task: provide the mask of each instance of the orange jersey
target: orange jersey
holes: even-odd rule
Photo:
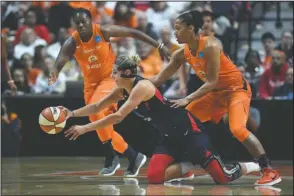
[[[216,87],[216,90],[233,90],[242,89],[244,86],[244,81],[241,73],[229,58],[223,51],[221,51],[220,60],[220,67],[219,74],[218,83]],[[194,70],[197,75],[202,81],[206,82],[207,80],[206,76],[207,74],[207,63],[204,57],[204,53],[203,52],[205,45],[206,40],[210,37],[203,36],[199,36],[199,42],[198,49],[196,53],[196,56],[193,56],[190,51],[188,44],[185,44],[184,49],[184,53],[185,59],[191,66]]]
[[[76,30],[72,35],[75,41],[76,45],[74,56],[76,60],[79,64],[83,73],[84,79],[84,84],[86,89],[98,85],[103,79],[111,77],[112,67],[115,61],[115,55],[109,42],[105,41],[102,34],[100,30],[100,25],[96,24],[92,25],[93,30],[93,34],[91,38],[88,42],[82,42],[79,35]]]

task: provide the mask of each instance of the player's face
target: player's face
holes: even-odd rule
[[[174,28],[175,32],[174,32],[176,39],[177,40],[179,44],[186,43],[188,42],[189,38],[191,38],[193,34],[193,30],[192,28],[187,26],[181,19],[176,19],[175,23],[174,24]]]
[[[118,87],[122,86],[121,85],[121,79],[122,79],[120,75],[121,75],[121,71],[117,70],[117,68],[115,64],[113,67],[111,78],[112,76],[112,78],[115,82]]]
[[[73,21],[75,25],[76,29],[81,36],[88,35],[90,33],[91,33],[92,28],[92,24],[91,19],[86,15],[88,14],[82,13],[77,13],[73,19]]]

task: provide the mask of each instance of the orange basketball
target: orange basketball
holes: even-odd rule
[[[65,112],[63,112],[57,107],[47,107],[40,113],[39,118],[39,124],[42,130],[47,133],[50,134],[56,134],[62,131],[66,124],[66,119]]]

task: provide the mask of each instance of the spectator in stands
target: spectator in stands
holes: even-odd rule
[[[18,59],[19,60],[24,53],[28,53],[33,56],[34,56],[35,48],[36,46],[41,45],[45,46],[47,45],[46,41],[37,37],[34,30],[31,28],[25,28],[22,32],[20,38],[21,42],[14,47],[14,58]]]
[[[138,25],[137,29],[145,33],[151,37],[155,40],[158,40],[158,37],[154,30],[153,24],[149,22],[148,23],[148,19],[147,16],[145,12],[141,12],[143,13],[139,13],[137,17],[138,17]]]
[[[28,27],[34,29],[34,32],[35,30],[37,36],[38,36],[44,40],[48,43],[52,42],[51,41],[50,33],[49,32],[46,26],[37,24],[36,10],[35,12],[35,10],[31,8],[25,14],[25,18],[24,25],[20,26],[16,33],[14,43],[17,44],[20,42],[20,37],[23,31]]]
[[[22,16],[22,10],[24,9],[20,9],[24,6],[20,6],[20,4],[19,2],[15,2],[3,1],[1,3],[1,29],[3,34],[9,33],[12,31],[16,31],[19,25],[20,16],[21,18]],[[28,9],[27,5],[25,8]]]
[[[163,64],[161,57],[157,49],[152,47],[152,46],[145,43],[146,42],[138,41],[136,39],[137,47],[137,53],[140,55],[141,59],[141,66],[139,67],[143,77],[148,78],[150,78],[155,75],[159,73],[162,68]]]
[[[211,36],[214,35],[213,28],[214,23],[215,21],[213,13],[209,11],[204,11],[202,12],[203,20],[203,26],[202,31],[203,35],[207,36]]]
[[[137,18],[135,12],[135,11],[132,6],[131,2],[126,2],[119,1],[116,5],[114,11],[114,17],[113,15],[114,22],[116,25],[127,26],[125,27],[136,28],[138,25]]]
[[[286,73],[286,79],[284,85],[276,89],[275,90],[273,95],[274,99],[280,99],[293,100],[293,67],[289,67]]]
[[[114,11],[111,9],[105,6],[106,2],[102,2],[98,1],[100,2],[95,2],[96,4],[96,11],[94,19],[93,17],[93,22],[96,23],[103,25],[108,24],[112,24],[114,23],[113,19]]]
[[[58,32],[57,34],[57,38],[56,42],[52,44],[47,47],[47,54],[51,56],[55,59],[57,58],[59,50],[61,49],[61,47],[65,41],[69,36],[69,35],[66,28],[61,27]]]
[[[259,90],[259,97],[263,99],[272,99],[273,93],[275,89],[281,87],[284,83],[286,78],[286,74],[288,67],[287,63],[286,62],[286,57],[284,53],[282,51],[274,50],[272,53],[271,60],[272,58],[272,64],[270,68],[265,71],[261,78]]]
[[[172,18],[176,15],[176,11],[170,7],[168,6],[167,2],[161,1],[150,1],[150,8],[147,9],[146,13],[148,20],[148,22],[152,23],[154,27],[154,29],[157,35],[160,36],[160,31],[162,27],[167,26],[172,26],[171,21]]]
[[[255,98],[256,96],[257,88],[258,90],[260,80],[265,70],[261,64],[261,60],[258,51],[254,50],[249,50],[246,55],[245,58],[245,62],[246,64],[245,69],[245,73],[243,73],[244,77],[246,78],[250,85],[252,90],[252,97]]]
[[[289,65],[289,66],[293,67],[293,36],[291,32],[287,31],[285,32],[284,32],[282,37],[280,45],[278,45],[277,49],[283,51],[286,55],[287,62]]]
[[[45,56],[44,62],[42,67],[42,71],[38,76],[36,80],[36,83],[34,87],[34,92],[38,94],[40,93],[43,94],[59,94],[64,92],[66,87],[66,77],[64,73],[62,72],[60,72],[56,82],[52,85],[48,85],[49,70],[53,68],[54,64],[54,60],[52,57],[48,56],[46,58]]]
[[[31,92],[30,88],[28,84],[28,82],[24,69],[16,68],[18,69],[14,69],[13,74],[13,78],[15,82],[15,84],[17,87],[17,94],[19,95],[29,93]]]
[[[35,47],[34,58],[34,67],[37,68],[41,68],[41,66],[43,62],[46,55],[46,47],[43,45],[39,45]]]
[[[39,68],[33,68],[34,66],[33,56],[27,53],[26,52],[21,58],[20,62],[24,69],[27,76],[28,85],[31,87],[36,84],[36,78],[37,78],[41,71]]]
[[[262,65],[266,69],[270,68],[271,62],[272,61],[271,59],[272,53],[275,48],[275,41],[276,39],[274,35],[270,32],[267,32],[263,34],[262,37],[261,37],[265,52],[265,58]]]

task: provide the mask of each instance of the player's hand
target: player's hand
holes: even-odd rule
[[[66,120],[74,116],[72,111],[71,111],[67,108],[63,106],[58,106],[58,107],[61,111],[65,113],[66,117]]]
[[[159,48],[160,55],[164,57],[169,61],[171,56],[169,49],[167,47],[163,46],[160,50]]]
[[[183,107],[189,104],[190,101],[186,98],[181,98],[183,99],[174,100],[170,100],[171,104],[172,103],[171,107],[176,108]]]
[[[65,136],[65,137],[69,137],[69,140],[75,140],[80,136],[87,132],[85,126],[75,125],[74,125],[64,132]]]
[[[51,70],[49,74],[48,83],[48,85],[51,85],[55,83],[58,77],[58,73],[54,70]]]

